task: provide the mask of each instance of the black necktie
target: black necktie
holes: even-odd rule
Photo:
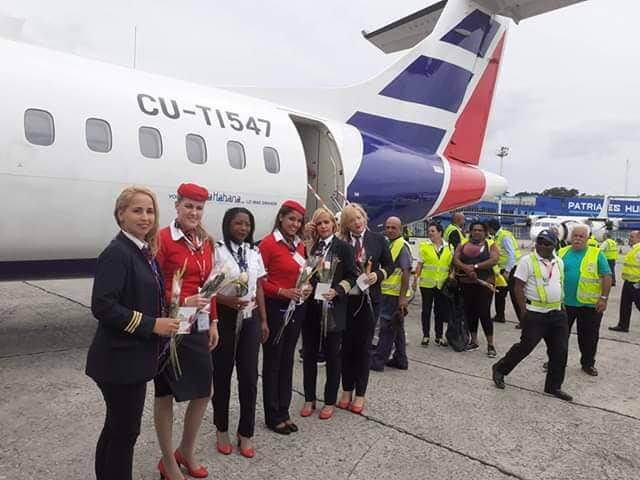
[[[244,247],[240,246],[237,253],[238,259],[238,265],[240,269],[241,272],[246,272],[248,267],[245,256]]]
[[[318,243],[318,251],[321,253],[319,254],[323,254],[326,246],[326,244],[324,240],[320,240]]]
[[[145,258],[149,263],[152,263],[153,256],[152,255],[149,248],[147,246],[143,246],[145,247],[142,247],[141,251]]]

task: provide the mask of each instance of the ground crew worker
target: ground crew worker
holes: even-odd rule
[[[604,239],[600,246],[601,251],[603,252],[609,264],[612,274],[612,286],[616,286],[615,266],[618,256],[618,246],[616,241],[611,237],[609,233],[604,233]]]
[[[622,276],[624,282],[620,301],[619,320],[618,324],[609,328],[609,330],[628,333],[632,308],[632,304],[635,303],[637,309],[640,310],[640,230],[630,232],[628,242],[632,249],[625,255]]]
[[[521,315],[518,303],[515,298],[514,293],[514,280],[512,277],[518,262],[521,256],[521,253],[516,240],[512,233],[501,226],[500,222],[495,218],[488,221],[487,224],[489,233],[494,236],[494,240],[499,251],[498,266],[499,272],[507,281],[507,286],[503,287],[496,286],[495,303],[495,308],[496,314],[492,321],[504,324],[505,321],[505,301],[508,292],[518,320]]]
[[[530,354],[542,339],[546,342],[549,360],[544,391],[563,400],[571,401],[573,397],[561,390],[565,374],[568,351],[568,336],[569,332],[566,312],[562,308],[564,269],[563,261],[555,255],[554,250],[558,240],[556,234],[550,230],[541,230],[537,237],[534,252],[522,258],[514,272],[514,293],[523,315],[521,319],[522,331],[520,341],[512,346],[505,356],[492,366],[493,378],[496,388],[505,389],[504,379],[524,358]]]
[[[577,319],[577,332],[579,348],[581,353],[581,365],[584,372],[592,376],[598,375],[595,363],[601,320],[606,307],[611,285],[611,271],[604,255],[597,247],[587,247],[589,228],[585,225],[579,225],[572,230],[571,239],[571,245],[561,249],[558,254],[564,261],[564,300],[566,308],[570,333],[573,324]]]
[[[430,322],[432,306],[434,306],[435,340],[436,345],[447,346],[447,342],[443,335],[443,322],[447,320],[451,310],[449,298],[443,293],[442,289],[448,278],[453,258],[453,252],[449,244],[442,240],[442,226],[438,223],[434,222],[429,224],[427,232],[429,240],[425,242],[421,242],[419,248],[420,252],[413,285],[414,291],[419,283],[422,300],[422,308],[421,319],[423,335],[421,345],[425,347],[429,345],[430,335]]]
[[[408,369],[408,360],[406,352],[406,338],[404,326],[404,317],[407,312],[408,301],[411,295],[410,284],[410,275],[412,260],[410,248],[402,236],[402,223],[398,217],[389,217],[385,223],[385,234],[390,242],[389,246],[395,269],[393,273],[381,283],[382,301],[381,306],[379,339],[376,351],[372,358],[371,365],[371,370],[378,371],[383,371],[385,365],[404,370]],[[396,346],[392,359],[388,361],[393,346]]]
[[[590,247],[599,247],[599,245],[593,234],[590,234],[588,239],[587,242],[587,246]]]
[[[453,214],[451,223],[447,227],[444,232],[443,237],[444,241],[450,244],[452,249],[455,250],[458,245],[466,238],[462,230],[464,226],[465,220],[464,214],[458,212]]]

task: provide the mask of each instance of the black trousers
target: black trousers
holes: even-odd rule
[[[520,341],[512,346],[503,358],[496,363],[496,368],[500,373],[507,375],[526,357],[531,353],[543,338],[546,344],[549,361],[544,390],[550,392],[561,389],[564,379],[568,353],[568,335],[569,331],[566,312],[557,310],[546,313],[527,311],[521,322],[521,336]]]
[[[315,300],[310,300],[307,310],[306,318],[302,321],[303,363],[303,378],[305,401],[312,402],[316,400],[316,390],[318,367],[317,363],[319,350],[323,352],[326,360],[326,379],[324,391],[324,401],[326,405],[335,405],[337,398],[337,394],[340,382],[341,368],[341,352],[342,332],[330,332],[322,339],[321,326],[322,303]]]
[[[219,432],[227,432],[229,425],[229,406],[232,374],[235,365],[237,374],[240,409],[239,424],[237,432],[244,437],[252,437],[254,433],[258,374],[258,360],[261,336],[260,320],[255,309],[252,316],[241,320],[240,329],[237,333],[237,311],[219,304],[218,307],[220,340],[217,348],[212,351],[214,392],[212,400],[214,425]]]
[[[435,335],[437,339],[443,337],[443,322],[447,320],[451,310],[449,298],[438,288],[428,288],[420,287],[422,302],[421,322],[422,324],[423,337],[430,337],[430,325],[432,306],[434,311],[434,317]]]
[[[634,288],[634,284],[628,281],[624,281],[620,302],[619,317],[619,326],[627,330],[629,329],[633,303],[636,307],[640,311],[640,289]]]
[[[263,345],[263,363],[262,368],[263,398],[265,417],[265,422],[268,426],[273,427],[290,419],[289,410],[292,397],[292,387],[294,359],[294,354],[307,304],[299,305],[292,320],[286,328],[279,342],[275,344],[274,340],[284,321],[284,314],[290,301],[266,298],[267,319],[270,332],[269,339]]]
[[[342,353],[342,386],[344,391],[350,392],[355,390],[355,396],[365,396],[369,380],[370,364],[370,347],[380,310],[380,302],[372,303],[373,312],[364,295],[350,295],[348,299],[348,306],[345,331],[343,332]]]
[[[106,404],[106,416],[105,423],[99,438],[96,449],[95,468],[97,480],[132,480],[132,467],[135,444],[139,435],[146,391],[146,383],[128,384],[116,384],[99,382],[98,384]]]
[[[593,367],[595,364],[595,359],[598,344],[600,327],[603,314],[596,312],[595,308],[589,307],[575,307],[567,306],[566,310],[568,318],[569,333],[577,319],[577,331],[578,343],[581,354],[581,363],[582,367]]]
[[[616,286],[616,277],[615,272],[616,260],[611,259],[607,259],[610,269],[612,273],[612,286]]]
[[[479,284],[471,283],[461,283],[461,288],[463,296],[465,315],[468,324],[469,330],[472,334],[476,334],[480,322],[486,336],[493,336],[493,323],[490,313],[490,307],[493,294],[489,289]]]
[[[496,288],[494,304],[495,303],[496,318],[505,319],[505,310],[507,293],[509,295],[513,308],[516,314],[516,320],[519,321],[521,312],[515,297],[514,287],[515,289],[515,279],[514,274],[516,269],[515,265],[510,272],[506,287],[498,287]]]

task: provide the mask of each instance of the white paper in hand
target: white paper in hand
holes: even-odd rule
[[[364,273],[357,278],[357,282],[356,283],[362,292],[366,291],[370,286],[368,279],[368,274]]]
[[[181,307],[178,314],[178,318],[180,321],[180,325],[177,334],[186,334],[190,333],[190,318],[194,315],[196,311],[196,307]]]
[[[329,283],[318,283],[315,288],[315,292],[314,299],[319,300],[326,300],[323,296],[323,294],[327,293],[331,286]]]

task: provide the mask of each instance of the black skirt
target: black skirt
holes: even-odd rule
[[[154,377],[155,397],[161,397],[171,395],[179,402],[200,398],[207,398],[211,396],[212,382],[212,361],[208,346],[209,335],[207,331],[183,335],[177,350],[182,375],[176,378],[172,364],[166,361],[169,355],[164,355],[160,363],[162,370]]]

